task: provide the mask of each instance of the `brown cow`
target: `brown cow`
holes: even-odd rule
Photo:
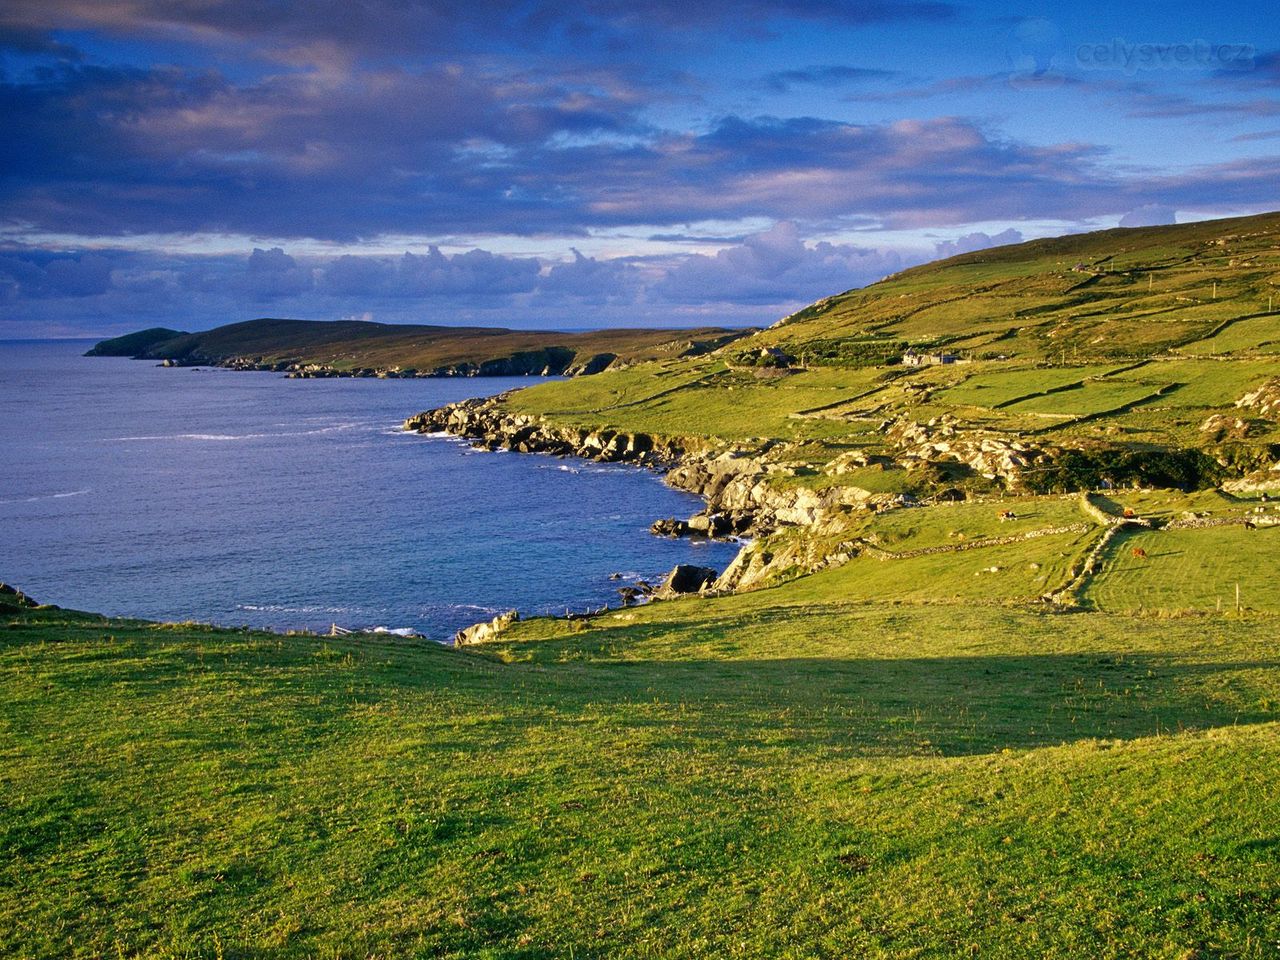
[[[1132,556],[1136,559],[1141,559],[1145,560],[1148,558],[1145,550],[1140,547],[1134,547],[1132,550]]]

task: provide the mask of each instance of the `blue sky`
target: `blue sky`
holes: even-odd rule
[[[561,0],[554,2],[387,0],[256,3],[216,0],[5,0],[0,26],[0,337],[112,334],[158,323],[192,330],[262,315],[547,327],[768,323],[808,302],[933,257],[1026,238],[1125,224],[1165,223],[1280,208],[1280,27],[1270,4],[949,2],[945,0]]]

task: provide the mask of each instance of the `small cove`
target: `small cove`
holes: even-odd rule
[[[159,368],[145,362],[80,356],[88,344],[65,342],[0,342],[0,576],[44,602],[119,615],[286,629],[409,627],[435,638],[514,606],[529,615],[619,603],[617,589],[639,578],[652,580],[682,561],[723,568],[737,551],[733,545],[654,539],[646,529],[658,516],[687,516],[701,507],[699,499],[663,485],[657,475],[634,467],[476,450],[458,439],[420,436],[398,428],[405,417],[431,407],[529,384],[530,378],[387,380],[338,379],[290,380],[271,373]]]

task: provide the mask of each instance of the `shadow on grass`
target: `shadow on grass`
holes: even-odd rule
[[[1280,688],[1280,661],[1178,663],[1155,657],[1115,653],[873,659],[808,659],[611,663],[565,666],[592,706],[627,715],[626,725],[670,729],[673,715],[680,718],[672,742],[704,739],[741,747],[786,746],[868,755],[914,753],[954,756],[1055,745],[1083,739],[1128,739],[1220,726],[1277,720],[1277,714],[1265,707],[1265,697]],[[568,675],[554,682],[570,700]],[[622,708],[634,703],[635,714]]]
[[[1054,745],[1084,739],[1130,739],[1174,732],[1280,719],[1280,660],[1259,659],[1253,642],[1217,648],[1212,660],[1200,656],[1205,624],[1018,615],[997,609],[947,612],[952,644],[929,632],[928,611],[899,608],[862,613],[816,607],[758,611],[742,616],[646,623],[509,646],[507,652],[534,660],[510,665],[428,646],[364,640],[348,644],[324,638],[263,638],[235,633],[155,636],[154,631],[126,630],[110,640],[89,629],[70,648],[44,647],[50,683],[31,691],[33,697],[107,697],[115,710],[147,718],[156,699],[179,697],[188,685],[210,699],[200,712],[178,714],[167,736],[187,736],[208,750],[233,749],[242,735],[257,740],[285,735],[296,749],[314,745],[358,718],[393,709],[408,716],[451,716],[454,729],[433,732],[434,743],[465,754],[523,740],[531,726],[599,730],[606,736],[630,737],[659,749],[737,749],[743,757],[786,749],[842,756],[905,755],[957,756]],[[209,718],[233,712],[241,726],[229,740]]]
[[[745,617],[641,624],[512,646],[511,654],[533,656],[539,675],[567,701],[582,696],[610,711],[632,702],[660,726],[670,713],[681,713],[688,736],[741,744],[789,745],[860,754],[919,753],[961,755],[1053,745],[1084,739],[1130,739],[1174,732],[1280,719],[1280,660],[1258,659],[1253,644],[1242,646],[1240,660],[1225,652],[1202,658],[1205,624],[1113,620],[1100,637],[1100,620],[1085,616],[1035,617],[993,609],[950,616],[950,627],[971,632],[962,639],[982,649],[961,656],[949,653],[957,647],[920,636],[928,621],[917,608],[840,618],[822,609],[774,609]],[[764,639],[790,629],[795,655],[770,657]],[[688,639],[686,660],[674,641]],[[1053,652],[1034,652],[1042,637]],[[832,647],[849,649],[848,656],[828,655]],[[789,644],[779,643],[771,650],[785,654]]]

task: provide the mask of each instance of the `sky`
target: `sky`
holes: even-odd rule
[[[451,0],[3,0],[0,24],[0,338],[108,336],[158,324],[191,331],[262,316],[555,328],[769,324],[810,302],[933,258],[1026,239],[1114,226],[1168,223],[1280,209],[1280,20],[1270,2],[997,3],[942,0]]]

